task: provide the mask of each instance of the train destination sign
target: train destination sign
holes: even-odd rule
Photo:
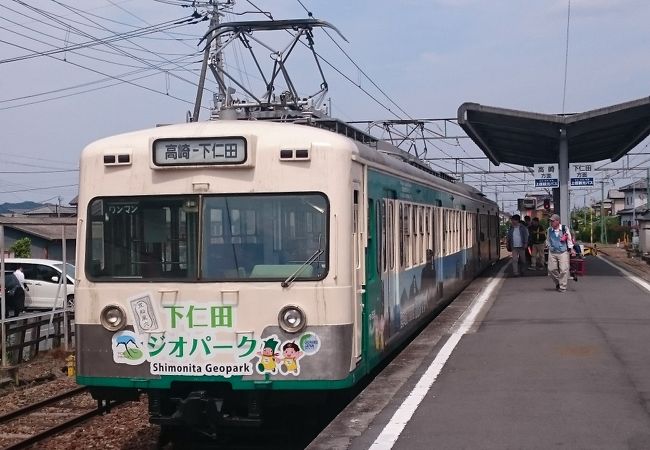
[[[559,164],[556,163],[552,164],[534,164],[534,169],[535,187],[537,188],[541,187],[546,188],[555,188],[559,187]]]
[[[153,161],[156,166],[185,166],[208,165],[232,165],[245,163],[247,155],[246,140],[242,137],[220,137],[218,138],[197,138],[175,139],[156,139],[153,144]]]
[[[578,187],[587,186],[594,186],[594,174],[593,165],[590,163],[570,163],[570,185]]]

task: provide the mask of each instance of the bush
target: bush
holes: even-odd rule
[[[16,240],[13,245],[8,249],[18,258],[31,258],[31,240],[27,237]]]

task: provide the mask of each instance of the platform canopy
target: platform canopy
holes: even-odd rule
[[[545,114],[487,106],[474,103],[463,103],[458,110],[458,123],[494,164],[507,163],[529,166],[536,164],[558,162],[558,152],[561,130],[566,130],[569,162],[591,162],[608,159],[615,161],[622,157],[650,134],[650,97],[575,114]]]

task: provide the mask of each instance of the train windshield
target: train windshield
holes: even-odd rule
[[[327,273],[327,246],[329,205],[324,194],[308,194],[205,196],[131,197],[94,199],[90,204],[87,236],[86,271],[89,278],[96,281],[164,279],[217,281],[240,280],[283,280],[291,276],[298,280],[322,279]]]

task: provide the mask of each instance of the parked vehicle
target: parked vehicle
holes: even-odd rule
[[[60,287],[60,279],[62,274],[63,266],[62,261],[42,259],[18,258],[7,258],[5,261],[5,270],[8,272],[13,272],[21,265],[25,276],[25,309],[51,309],[54,305],[56,298],[56,308],[62,308],[64,298],[67,302],[68,308],[72,308],[74,304],[74,296],[75,286],[74,282],[75,266],[68,263],[66,270],[67,281],[66,288]]]

